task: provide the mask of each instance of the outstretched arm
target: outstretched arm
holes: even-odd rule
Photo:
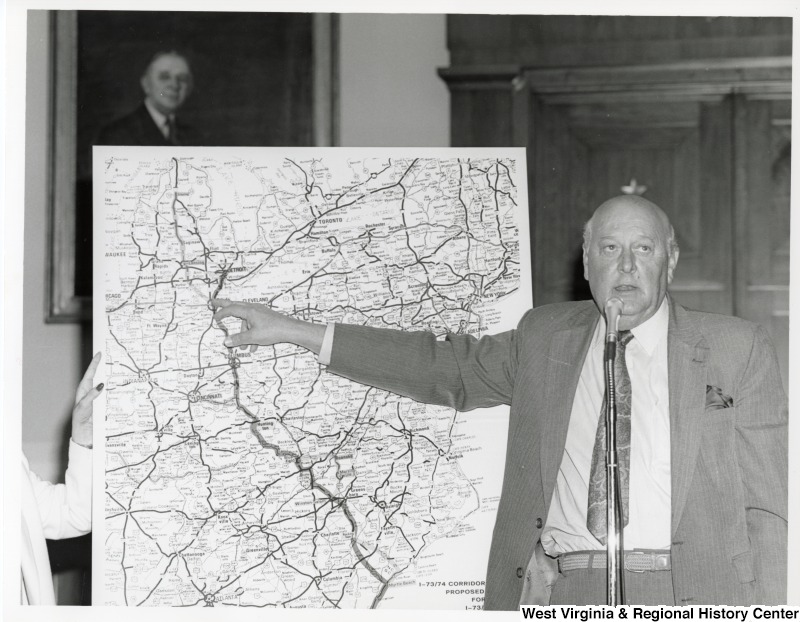
[[[515,330],[478,339],[468,336],[450,335],[442,342],[426,331],[408,331],[337,324],[328,371],[355,381],[403,395],[424,403],[446,405],[463,411],[510,402],[517,359]],[[250,345],[252,352],[257,346],[287,342],[299,345],[319,355],[326,333],[326,326],[290,318],[263,305],[216,299],[210,302],[216,310],[215,321],[234,316],[242,320],[241,331],[226,338],[224,342],[227,347]]]

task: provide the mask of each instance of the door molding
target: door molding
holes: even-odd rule
[[[733,92],[768,99],[776,98],[787,99],[791,97],[791,57],[775,57],[697,60],[673,62],[664,64],[547,68],[532,68],[515,65],[483,65],[441,68],[438,73],[451,90],[478,90],[491,89],[514,91],[521,83],[548,103],[573,103],[579,101],[613,101],[642,93],[652,98],[655,90],[662,96],[705,98],[718,99]]]

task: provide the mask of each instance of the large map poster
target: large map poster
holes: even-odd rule
[[[237,322],[215,322],[209,303],[214,297],[256,302],[305,320],[479,336],[512,328],[531,303],[525,158],[523,149],[395,149],[141,148],[95,147],[94,348],[103,352],[105,389],[96,406],[95,444],[105,451],[95,463],[94,602],[105,605],[336,608],[482,608],[488,549],[501,485],[508,411],[505,407],[467,413],[422,404],[330,374],[314,355],[292,345],[230,350],[222,344],[227,333],[240,330]]]

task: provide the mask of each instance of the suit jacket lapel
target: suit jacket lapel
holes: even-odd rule
[[[547,368],[543,407],[546,416],[540,440],[541,471],[546,511],[548,512],[557,474],[563,455],[572,407],[584,360],[596,325],[600,317],[596,307],[592,304],[579,312],[576,318],[570,318],[568,328],[554,332],[551,340]]]
[[[700,445],[700,429],[705,403],[707,346],[701,333],[684,309],[670,298],[670,314],[668,338],[669,408],[670,412],[672,505],[671,510],[672,533],[675,532],[684,508],[695,467]]]

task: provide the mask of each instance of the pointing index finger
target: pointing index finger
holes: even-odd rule
[[[230,300],[221,298],[211,298],[209,304],[214,308],[222,308],[228,306],[233,303]]]

